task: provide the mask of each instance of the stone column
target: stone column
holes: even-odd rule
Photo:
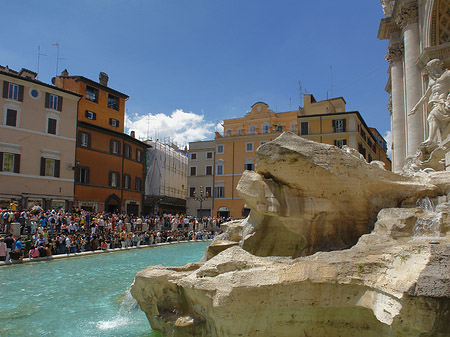
[[[421,72],[417,62],[420,54],[418,16],[418,9],[416,1],[407,3],[399,10],[398,16],[396,19],[397,24],[401,27],[403,36],[404,46],[404,62],[406,102],[406,115],[414,107],[421,97],[422,88],[421,83]],[[420,144],[424,139],[423,111],[421,107],[416,113],[407,117],[407,156],[415,154]]]
[[[393,172],[400,172],[402,169],[405,161],[406,155],[406,116],[404,104],[403,68],[402,61],[402,54],[403,56],[402,48],[398,47],[399,48],[389,48],[386,58],[390,65],[391,77],[392,116],[391,130],[393,147]]]

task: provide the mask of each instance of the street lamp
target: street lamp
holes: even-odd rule
[[[203,186],[200,186],[200,193],[197,197],[195,191],[193,192],[194,196],[194,200],[199,201],[200,201],[200,215],[202,215],[202,205],[203,201],[207,200],[209,197],[208,193],[204,194]]]

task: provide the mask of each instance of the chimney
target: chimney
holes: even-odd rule
[[[99,82],[101,85],[106,86],[108,85],[108,82],[109,78],[107,74],[103,72],[100,72],[99,77]]]
[[[135,131],[131,131],[130,134],[131,137],[135,138]]]
[[[64,77],[68,77],[69,75],[69,73],[67,69],[65,69],[61,72],[61,76]]]

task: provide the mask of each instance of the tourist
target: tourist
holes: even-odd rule
[[[1,237],[0,240],[0,261],[6,261],[7,251],[7,247],[5,241],[3,237]]]
[[[22,258],[23,253],[22,251],[18,249],[14,249],[14,250],[10,252],[10,261],[13,263],[19,263],[23,262],[23,256]]]

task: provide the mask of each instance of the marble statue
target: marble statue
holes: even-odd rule
[[[391,17],[393,12],[393,7],[392,0],[380,0],[380,1],[382,5],[383,12],[386,17]]]
[[[425,104],[427,101],[426,110],[428,112],[429,137],[422,143],[425,145],[438,144],[439,140],[443,141],[444,132],[446,128],[450,123],[450,105],[449,101],[450,85],[450,70],[443,68],[443,62],[438,59],[433,59],[427,63],[425,68],[429,76],[428,88],[425,93],[418,102],[412,109],[409,114],[414,114],[420,106]]]

